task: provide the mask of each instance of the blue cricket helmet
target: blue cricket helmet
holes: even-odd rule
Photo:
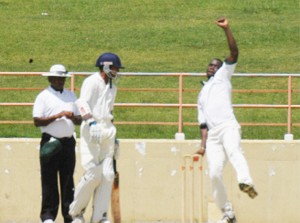
[[[121,63],[121,60],[120,59],[116,54],[112,53],[102,53],[104,54],[100,55],[96,62],[96,65],[94,66],[98,67],[103,66],[107,63],[108,63],[113,66],[116,67],[120,68],[120,69],[124,68]]]

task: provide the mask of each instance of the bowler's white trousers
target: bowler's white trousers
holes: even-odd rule
[[[209,175],[212,182],[213,196],[218,206],[223,211],[228,200],[226,190],[224,185],[222,176],[224,167],[228,160],[230,161],[237,174],[237,179],[238,183],[244,183],[249,185],[253,184],[250,174],[247,162],[243,154],[240,146],[241,136],[240,125],[235,121],[229,121],[213,128],[208,131],[208,136],[206,144],[206,154],[208,165],[209,171]]]

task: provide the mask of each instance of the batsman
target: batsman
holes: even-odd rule
[[[83,83],[81,88],[80,97],[76,102],[78,108],[83,120],[80,131],[81,135],[80,142],[81,163],[85,172],[80,181],[75,189],[74,201],[71,203],[69,213],[73,219],[73,223],[85,223],[83,214],[91,198],[93,198],[93,208],[90,223],[110,223],[107,215],[110,203],[113,182],[115,177],[114,162],[114,158],[117,158],[118,152],[118,146],[115,147],[116,129],[113,123],[113,116],[112,112],[117,90],[116,86],[112,80],[116,79],[120,68],[124,68],[119,57],[115,54],[111,53],[105,53],[100,55],[96,62],[96,67],[98,67],[99,71],[86,78]]]

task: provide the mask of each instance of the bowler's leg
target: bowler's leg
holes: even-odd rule
[[[239,126],[230,126],[225,130],[223,141],[224,139],[224,144],[225,150],[230,161],[237,174],[237,180],[242,191],[247,193],[251,198],[254,198],[257,194],[257,193],[254,189],[253,185],[253,181],[250,175],[248,164],[242,152],[240,144],[241,139],[240,130]]]

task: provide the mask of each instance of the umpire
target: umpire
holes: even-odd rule
[[[72,217],[68,214],[69,206],[73,200],[74,194],[74,185],[73,176],[75,165],[75,148],[76,142],[73,136],[75,129],[75,125],[81,124],[81,117],[74,103],[77,99],[74,93],[64,88],[66,78],[71,76],[66,70],[64,66],[60,64],[55,64],[50,68],[50,72],[43,74],[43,76],[47,76],[50,86],[39,93],[35,100],[33,108],[33,119],[35,127],[40,127],[42,134],[40,145],[40,163],[41,173],[42,195],[42,204],[40,216],[43,223],[53,223],[57,217],[60,199],[61,201],[61,206],[64,223],[68,223],[72,221]],[[58,174],[59,178],[60,188],[58,188]],[[61,193],[59,197],[59,189]]]

